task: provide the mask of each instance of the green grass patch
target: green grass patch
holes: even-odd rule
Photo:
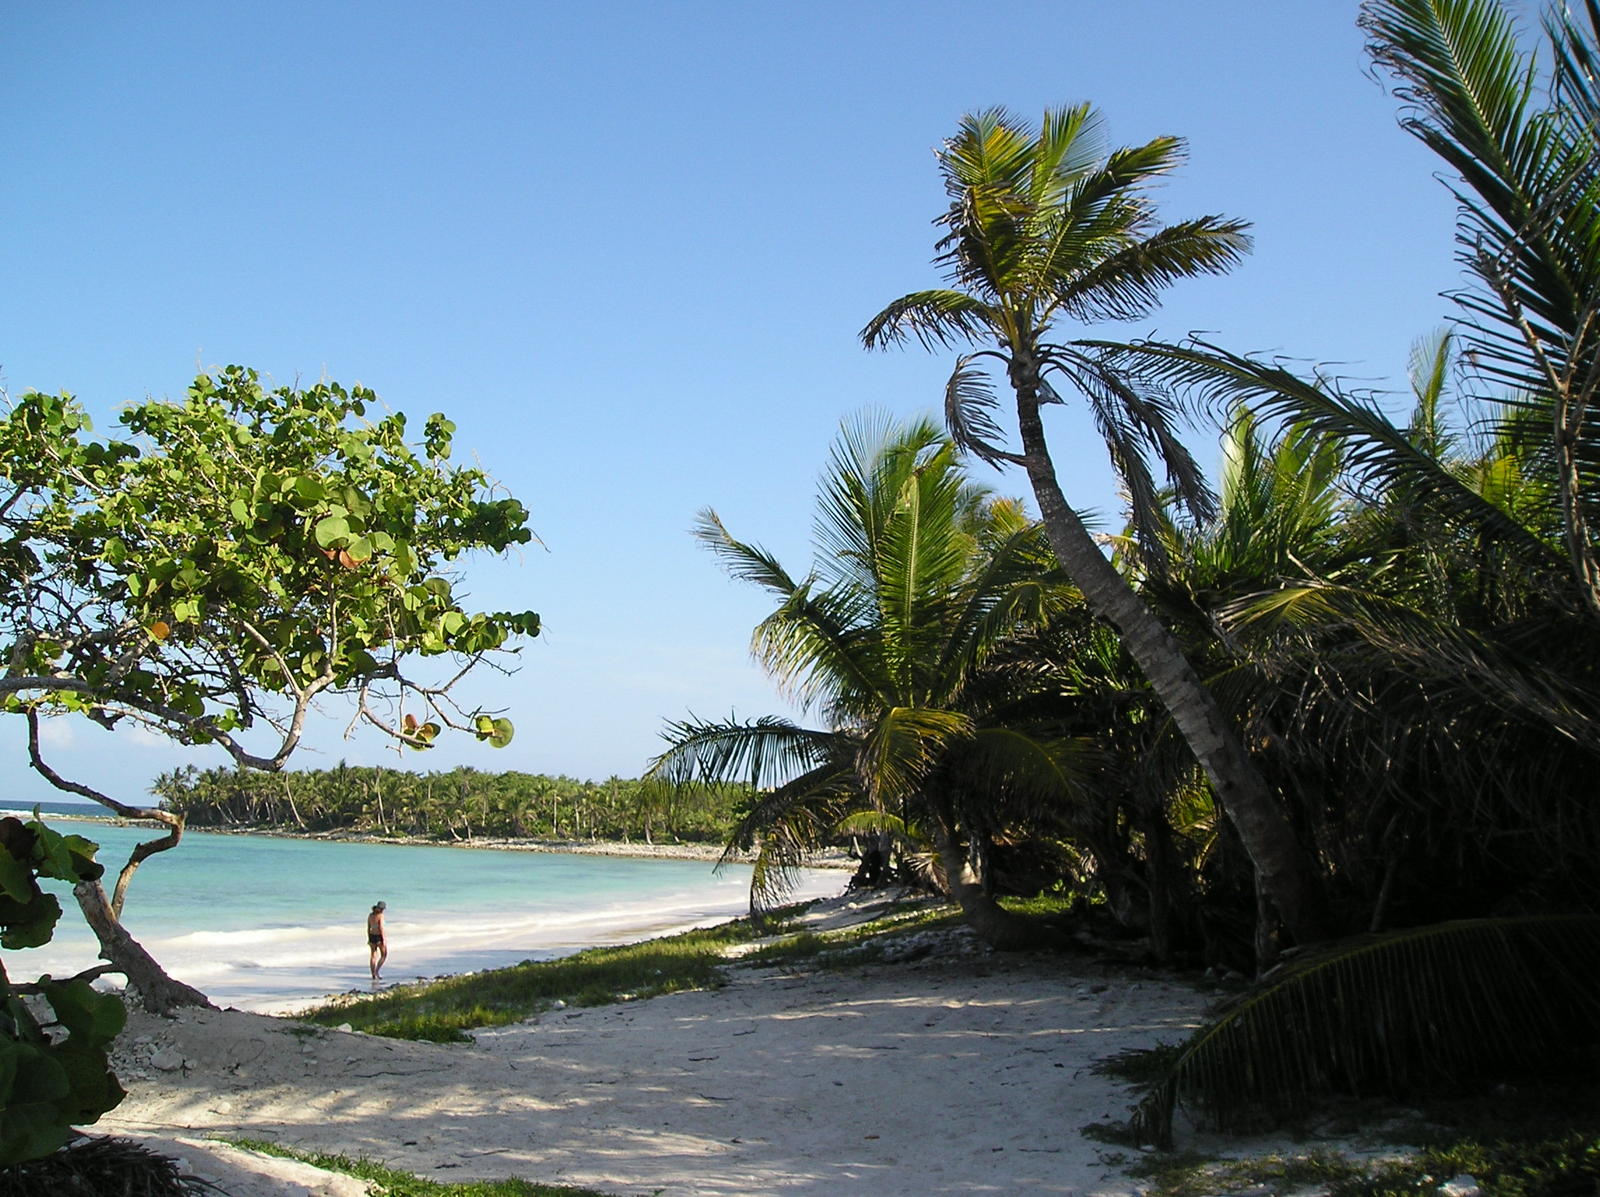
[[[266,1141],[243,1139],[222,1140],[241,1148],[305,1163],[330,1171],[352,1176],[372,1183],[371,1197],[605,1197],[596,1190],[539,1184],[519,1179],[494,1180],[459,1183],[434,1181],[390,1168],[367,1159],[328,1154],[303,1152]]]
[[[1075,900],[1069,895],[1042,893],[1032,897],[1001,896],[998,900],[1001,906],[1013,913],[1046,920],[1059,920],[1071,917]]]
[[[467,1029],[509,1024],[526,1019],[560,1000],[575,1006],[589,1006],[683,990],[718,986],[725,948],[754,938],[745,920],[635,944],[590,949],[551,961],[533,962],[420,984],[399,986],[378,995],[318,1007],[298,1017],[326,1027],[349,1023],[354,1029],[392,1037],[447,1042],[465,1041]]]
[[[389,1037],[446,1043],[470,1041],[469,1030],[513,1023],[530,1018],[560,1001],[572,1006],[591,1006],[651,997],[682,990],[722,986],[731,948],[760,939],[773,938],[740,960],[769,965],[810,961],[829,967],[871,962],[885,954],[876,941],[886,936],[956,925],[961,920],[946,907],[931,907],[918,903],[856,927],[820,933],[784,934],[807,903],[767,913],[759,935],[745,919],[634,944],[590,949],[551,961],[522,963],[511,967],[394,988],[377,995],[346,998],[310,1010],[298,1016],[302,1021],[322,1026],[350,1025],[355,1030]]]
[[[895,938],[921,931],[943,929],[960,925],[961,918],[947,907],[918,904],[902,910],[893,911],[878,919],[851,927],[821,932],[807,931],[774,939],[740,956],[742,962],[774,966],[808,963],[830,968],[847,967],[881,961]]]

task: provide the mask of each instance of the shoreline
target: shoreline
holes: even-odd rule
[[[471,839],[441,839],[421,836],[385,834],[344,829],[325,831],[294,830],[275,825],[185,826],[185,833],[251,836],[320,842],[357,843],[534,852],[638,858],[668,859],[749,864],[756,858],[753,852],[726,853],[717,844],[688,842],[656,843],[609,840],[557,840],[529,837],[475,837]],[[48,812],[45,820],[100,824],[165,831],[165,825],[154,821],[121,817],[113,813],[80,815]],[[831,849],[808,856],[802,868],[853,870],[857,865],[843,849]]]

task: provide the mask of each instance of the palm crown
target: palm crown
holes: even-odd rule
[[[946,229],[936,260],[954,289],[918,291],[893,302],[868,324],[861,335],[870,347],[916,335],[926,345],[954,345],[994,337],[1013,354],[1037,344],[1059,315],[1087,322],[1135,319],[1154,309],[1165,286],[1183,277],[1229,270],[1249,248],[1244,222],[1208,216],[1162,228],[1143,187],[1183,162],[1182,140],[1168,136],[1106,154],[1098,115],[1087,103],[1045,113],[1037,135],[1002,108],[968,115],[939,154],[939,166],[951,204],[937,222]]]

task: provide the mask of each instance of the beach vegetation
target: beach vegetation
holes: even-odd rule
[[[812,961],[841,966],[885,958],[893,938],[956,925],[961,917],[947,905],[917,902],[851,927],[814,932],[792,930],[792,921],[805,906],[783,907],[767,912],[759,929],[748,918],[628,945],[588,949],[559,958],[395,987],[375,996],[355,995],[304,1012],[296,1017],[320,1027],[348,1025],[354,1030],[397,1038],[449,1043],[470,1042],[472,1029],[512,1024],[562,1005],[593,1006],[645,999],[680,990],[718,988],[726,983],[725,969],[732,963],[776,965]]]
[[[710,509],[701,515],[697,534],[733,577],[766,589],[776,606],[753,632],[752,652],[777,683],[820,718],[812,727],[783,718],[686,720],[667,727],[668,748],[653,762],[646,780],[672,791],[743,782],[759,795],[728,841],[729,852],[755,850],[752,910],[773,901],[809,853],[849,833],[913,862],[912,873],[955,899],[979,935],[1000,946],[1032,943],[1035,927],[1015,919],[997,900],[994,863],[1001,846],[1032,820],[1070,805],[1080,781],[1075,744],[1029,722],[1023,712],[1035,678],[1000,651],[1008,635],[1044,624],[1079,600],[1058,572],[1035,522],[1015,502],[990,496],[958,467],[954,444],[925,419],[896,425],[863,418],[844,427],[818,489],[815,558],[808,574],[794,575],[757,544],[738,539]]]
[[[125,1094],[109,1064],[108,1050],[126,1021],[126,1010],[118,996],[95,991],[86,975],[58,981],[46,975],[33,982],[14,981],[0,963],[0,1169],[56,1153],[73,1135],[73,1126],[90,1124],[120,1103]],[[75,884],[96,881],[105,870],[93,859],[98,846],[80,836],[62,836],[35,819],[25,822],[9,815],[0,821],[0,946],[9,951],[39,947],[50,942],[62,912],[58,898],[40,888],[39,878],[52,878]]]
[[[344,833],[470,843],[503,839],[540,840],[554,844],[603,841],[649,844],[722,844],[753,798],[748,786],[698,786],[692,793],[664,795],[636,779],[613,777],[598,781],[460,766],[446,771],[420,771],[340,763],[331,768],[286,770],[271,774],[244,768],[182,766],[158,775],[150,788],[165,809],[181,814],[189,827],[278,830],[311,835]]]
[[[41,728],[46,719],[77,717],[103,729],[139,729],[185,745],[214,747],[237,765],[272,772],[282,769],[299,745],[313,705],[339,695],[351,702],[355,720],[422,752],[448,729],[496,746],[513,732],[503,714],[462,704],[455,685],[475,664],[514,651],[517,639],[539,631],[534,613],[473,611],[458,592],[458,561],[475,552],[502,553],[531,540],[526,511],[479,469],[450,463],[453,422],[437,412],[412,432],[403,414],[383,412],[371,390],[328,382],[268,389],[246,368],[198,376],[181,401],[144,400],[121,410],[119,436],[95,440],[88,417],[74,397],[29,392],[11,402],[0,421],[0,534],[0,644],[8,664],[0,683],[0,710],[26,724],[29,764],[54,786],[165,830],[133,851],[108,895],[97,879],[78,882],[76,894],[105,954],[154,1010],[205,999],[171,980],[120,927],[129,881],[144,859],[178,844],[185,825],[181,813],[123,800],[63,776],[46,759]]]
[[[1174,1099],[1226,1126],[1301,1107],[1308,1092],[1422,1093],[1500,1078],[1518,1083],[1594,1067],[1597,1018],[1584,962],[1593,959],[1599,826],[1590,796],[1597,720],[1593,508],[1597,497],[1591,396],[1600,371],[1593,314],[1600,309],[1600,256],[1591,237],[1600,181],[1594,66],[1600,59],[1600,8],[1579,19],[1553,9],[1544,25],[1548,86],[1540,99],[1540,57],[1521,49],[1511,17],[1491,0],[1369,0],[1361,12],[1371,51],[1407,106],[1403,124],[1445,161],[1459,206],[1458,242],[1468,278],[1455,331],[1420,345],[1412,382],[1417,406],[1405,427],[1325,374],[1309,377],[1207,344],[1133,346],[1151,377],[1225,411],[1285,422],[1336,444],[1348,496],[1327,546],[1276,571],[1276,584],[1210,601],[1231,701],[1327,865],[1326,887],[1345,930],[1369,933],[1294,960],[1202,1030],[1144,1106],[1139,1127],[1164,1138]],[[1466,363],[1453,421],[1444,388],[1457,343]],[[1280,1076],[1277,1065],[1293,1058],[1300,1076]]]
[[[1151,457],[1167,472],[1168,499],[1199,519],[1213,512],[1213,500],[1189,452],[1176,435],[1175,412],[1163,393],[1142,386],[1096,346],[1064,339],[1054,332],[1059,321],[1129,321],[1155,309],[1165,288],[1181,279],[1229,271],[1250,248],[1245,222],[1211,214],[1163,226],[1149,194],[1152,186],[1180,166],[1186,152],[1180,138],[1159,137],[1141,146],[1107,149],[1100,115],[1087,103],[1046,111],[1037,129],[1002,108],[968,114],[938,153],[938,169],[951,203],[936,222],[944,229],[935,260],[950,286],[903,295],[874,316],[860,334],[870,349],[917,340],[927,349],[982,346],[957,358],[946,392],[946,420],[956,445],[987,463],[1021,467],[1029,478],[1050,547],[1092,611],[1113,628],[1210,783],[1257,873],[1262,892],[1299,943],[1325,936],[1318,872],[1240,733],[1195,668],[1177,637],[1108,558],[1060,487],[1041,418],[1044,407],[1074,395],[1085,403],[1106,443],[1136,525],[1148,532],[1160,507]],[[1014,397],[1020,452],[1005,446],[987,364],[997,365]],[[1147,535],[1147,552],[1155,558],[1160,541]]]
[[[1148,1197],[1210,1197],[1247,1192],[1280,1197],[1309,1190],[1332,1197],[1428,1197],[1474,1191],[1485,1197],[1577,1197],[1593,1192],[1600,1179],[1600,1136],[1589,1119],[1584,1129],[1555,1130],[1550,1123],[1531,1133],[1502,1125],[1484,1126],[1466,1136],[1433,1130],[1426,1144],[1365,1157],[1323,1148],[1300,1152],[1278,1150],[1235,1157],[1216,1157],[1197,1152],[1160,1153],[1132,1161],[1127,1172],[1149,1182]],[[1557,1115],[1556,1128],[1575,1119]]]
[[[1302,1114],[1313,1096],[1329,1094],[1407,1096],[1416,1092],[1464,1091],[1476,1083],[1549,1079],[1562,1073],[1592,1076],[1597,1058],[1593,1028],[1600,1024],[1600,1001],[1585,961],[1600,959],[1600,915],[1536,916],[1447,922],[1341,941],[1288,959],[1208,1021],[1168,1062],[1132,1120],[1136,1137],[1170,1147],[1173,1113],[1180,1100],[1206,1124],[1234,1132]]]
[[[133,1140],[111,1137],[87,1136],[75,1138],[67,1148],[0,1169],[0,1197],[218,1197],[216,1185],[184,1172],[179,1160],[164,1156]]]

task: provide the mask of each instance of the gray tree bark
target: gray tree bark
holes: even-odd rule
[[[1012,358],[1011,379],[1016,392],[1023,459],[1040,511],[1046,536],[1062,566],[1082,592],[1092,611],[1113,625],[1209,779],[1218,802],[1259,871],[1262,889],[1298,943],[1312,942],[1325,937],[1315,873],[1309,855],[1302,849],[1274,793],[1249,757],[1238,734],[1187,659],[1180,644],[1106,558],[1060,488],[1046,442],[1038,399],[1041,388],[1036,369],[1019,356]]]

